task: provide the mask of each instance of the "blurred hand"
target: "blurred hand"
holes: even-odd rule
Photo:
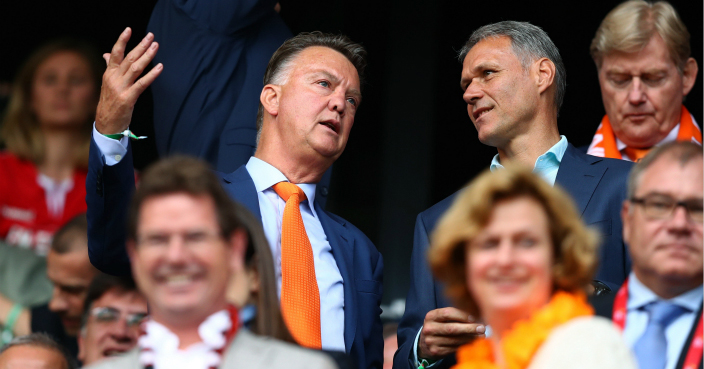
[[[127,129],[130,123],[136,101],[143,91],[153,82],[163,69],[161,62],[155,66],[145,75],[141,78],[136,80],[153,59],[159,46],[154,40],[154,35],[150,33],[128,54],[124,57],[126,45],[132,32],[128,26],[119,37],[111,52],[102,55],[108,66],[103,76],[100,97],[96,113],[96,129],[103,134],[112,134],[119,133]]]
[[[475,323],[473,318],[466,313],[456,308],[450,307],[446,308],[437,309],[427,312],[418,342],[418,358],[437,360],[441,359],[448,355],[453,354],[460,346],[465,344],[477,337],[483,336],[485,331],[484,325]]]

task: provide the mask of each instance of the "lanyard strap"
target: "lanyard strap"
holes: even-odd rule
[[[684,362],[683,369],[694,369],[698,367],[701,360],[702,360],[703,346],[703,333],[703,317],[699,317],[699,321],[696,328],[695,333],[689,346]],[[614,302],[612,319],[615,325],[623,332],[626,323],[628,292],[628,278],[617,293]]]

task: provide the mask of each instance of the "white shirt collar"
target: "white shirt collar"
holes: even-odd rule
[[[262,160],[252,156],[246,164],[246,168],[252,178],[257,192],[262,192],[270,188],[277,183],[282,182],[291,182],[279,170],[270,164]],[[313,205],[315,198],[317,184],[305,183],[297,184],[305,193],[310,205],[310,209],[314,209]]]

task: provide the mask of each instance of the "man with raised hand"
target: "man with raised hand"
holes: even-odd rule
[[[258,119],[258,145],[254,156],[233,173],[219,174],[228,193],[260,218],[272,250],[284,319],[296,341],[307,347],[348,353],[360,368],[380,367],[383,359],[382,327],[380,317],[383,263],[381,256],[369,239],[358,229],[344,220],[323,210],[315,199],[317,182],[344,150],[361,100],[361,82],[366,61],[364,49],[344,36],[315,33],[299,35],[286,41],[272,56],[265,74]],[[91,261],[99,268],[112,273],[128,273],[121,231],[121,220],[125,213],[124,202],[131,194],[134,179],[127,137],[117,140],[110,136],[127,130],[135,101],[144,88],[158,76],[162,67],[159,63],[141,79],[136,79],[155,54],[158,46],[150,34],[124,58],[125,45],[130,35],[129,30],[122,34],[109,56],[93,136],[87,185]]]

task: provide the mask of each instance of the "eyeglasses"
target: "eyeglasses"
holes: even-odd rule
[[[91,315],[95,317],[96,321],[103,323],[110,323],[118,321],[122,315],[121,311],[111,307],[96,307],[91,310]],[[128,326],[132,327],[139,326],[148,314],[146,313],[132,313],[130,314],[125,314],[126,318],[126,322]]]
[[[691,219],[696,222],[700,222],[704,221],[703,206],[703,199],[690,199],[682,201],[677,201],[670,196],[662,195],[649,195],[641,198],[631,198],[630,201],[636,204],[642,205],[645,215],[653,219],[665,219],[670,217],[675,209],[679,206],[685,208]]]

